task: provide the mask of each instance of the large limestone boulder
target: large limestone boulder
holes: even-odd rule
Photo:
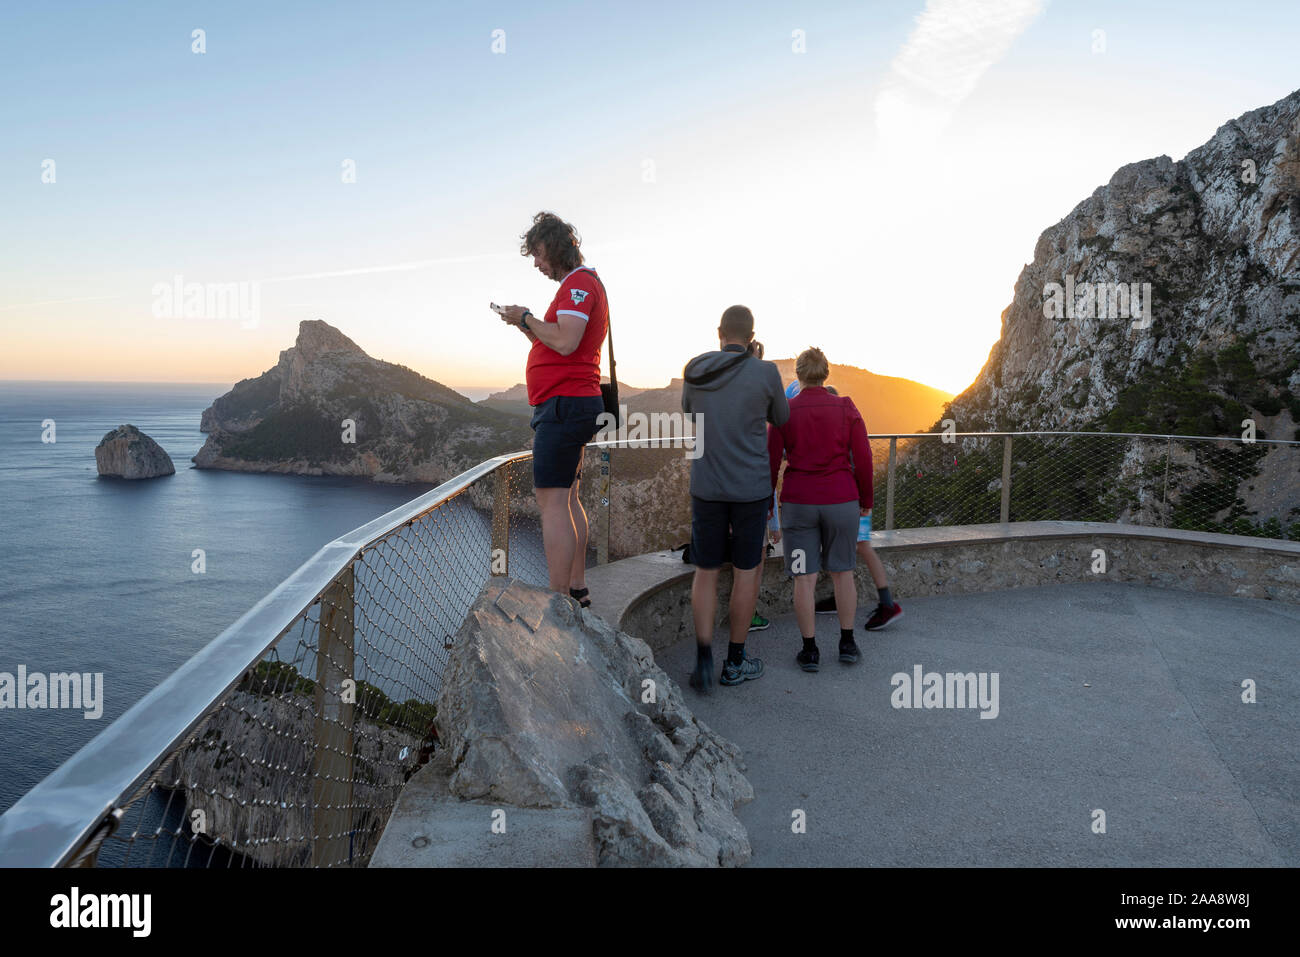
[[[105,434],[95,451],[98,474],[105,477],[115,477],[127,479],[144,479],[175,474],[175,467],[169,456],[154,439],[141,432],[133,425],[125,424]]]
[[[737,748],[696,719],[685,704],[679,687],[655,663],[648,645],[616,629],[566,597],[507,578],[489,580],[453,642],[438,701],[438,728],[450,760],[449,793],[463,800],[527,808],[590,809],[597,861],[599,865],[734,866],[746,863],[751,853],[747,835],[733,811],[754,797]]]

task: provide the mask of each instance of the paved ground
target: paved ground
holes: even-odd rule
[[[801,643],[792,615],[774,621],[770,630],[750,635],[749,653],[764,658],[766,675],[737,688],[717,687],[709,697],[684,689],[699,717],[742,747],[757,798],[738,813],[750,834],[756,865],[987,865],[1230,866],[1300,865],[1300,607],[1268,601],[1230,598],[1128,585],[1097,583],[906,600],[904,617],[880,633],[855,632],[864,657],[854,666],[837,662],[838,620],[817,616],[822,671],[804,674],[792,660]],[[891,675],[924,671],[998,673],[998,717],[981,720],[978,709],[895,709]],[[688,640],[656,656],[684,686],[695,654]],[[1242,703],[1244,679],[1255,681],[1257,704]],[[806,833],[791,832],[796,808],[806,813]],[[1105,834],[1093,833],[1094,811],[1105,812]]]

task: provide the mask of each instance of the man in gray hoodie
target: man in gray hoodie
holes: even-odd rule
[[[719,570],[725,561],[733,565],[733,581],[729,609],[730,641],[719,684],[734,685],[762,676],[762,659],[745,657],[744,644],[753,616],[761,577],[767,514],[772,491],[766,445],[768,422],[779,427],[789,419],[789,409],[777,365],[762,360],[762,346],[753,338],[753,315],[747,307],[736,305],[724,311],[718,330],[720,349],[695,356],[684,368],[682,411],[696,415],[699,447],[691,471],[692,521],[691,558],[696,567],[692,589],[692,608],[697,640],[697,663],[689,684],[706,694],[713,683],[712,640],[717,606]]]

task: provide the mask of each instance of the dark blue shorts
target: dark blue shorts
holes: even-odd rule
[[[598,418],[605,408],[602,396],[553,396],[534,408],[530,425],[535,433],[533,448],[533,464],[534,484],[535,488],[570,488],[578,474],[585,445],[597,432]]]
[[[743,503],[705,500],[692,496],[692,531],[691,554],[692,564],[701,569],[716,569],[728,561],[738,570],[753,569],[762,560],[770,497]]]

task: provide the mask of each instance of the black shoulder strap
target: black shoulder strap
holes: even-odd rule
[[[610,364],[610,379],[613,386],[617,389],[617,383],[612,335],[612,323],[607,293],[602,281],[597,273],[589,267],[582,266],[581,269],[590,273],[600,286],[606,307],[607,320],[608,349]]]

